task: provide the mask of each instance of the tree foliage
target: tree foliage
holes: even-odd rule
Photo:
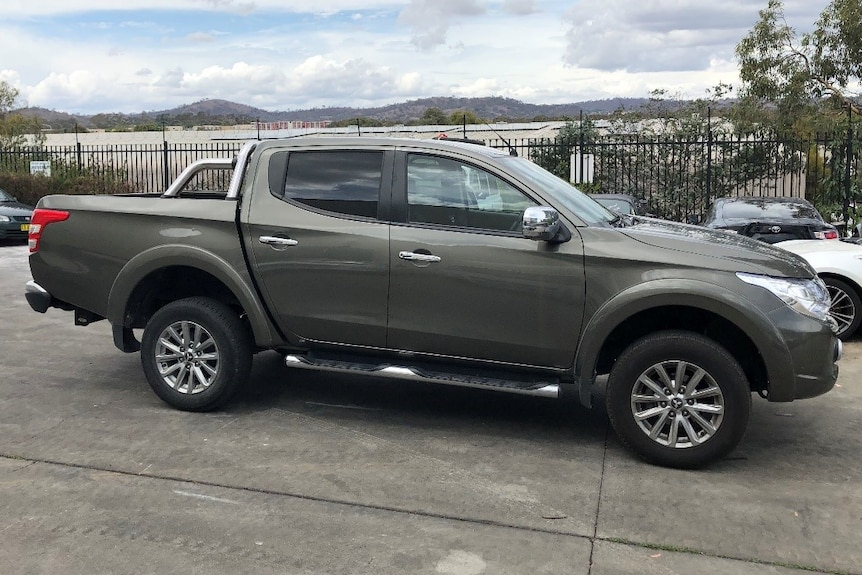
[[[862,3],[858,0],[833,0],[823,11],[812,32],[800,35],[786,23],[783,1],[769,0],[767,7],[760,11],[760,19],[744,38],[737,44],[736,51],[739,62],[743,96],[777,105],[780,117],[792,120],[803,116],[812,108],[824,104],[833,109],[846,111],[849,106],[857,114],[862,112],[857,95],[852,90],[862,79]]]
[[[449,123],[447,115],[440,109],[435,107],[431,107],[426,109],[420,119],[420,123],[428,125],[440,125]]]
[[[4,81],[0,81],[0,150],[11,150],[23,146],[27,141],[27,136],[33,134],[38,142],[44,141],[44,137],[41,133],[41,122],[36,118],[26,116],[12,111],[18,102],[19,94],[18,90]]]
[[[452,124],[483,124],[484,122],[475,112],[468,110],[457,110],[450,113],[448,122]]]
[[[552,140],[541,139],[531,143],[530,159],[537,164],[550,172],[567,181],[570,181],[572,155],[583,157],[594,152],[594,144],[600,140],[600,135],[593,122],[589,118],[585,118],[576,123],[570,120],[560,129],[556,138]],[[583,191],[601,191],[588,184],[579,184],[578,187]]]

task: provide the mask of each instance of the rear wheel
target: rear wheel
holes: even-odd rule
[[[670,467],[689,468],[701,466],[727,454],[739,443],[747,427],[751,404],[751,393],[744,373],[735,359],[717,343],[697,333],[680,331],[666,331],[645,336],[626,349],[615,363],[608,380],[607,408],[610,421],[622,442],[645,460]]]
[[[251,367],[252,349],[250,334],[238,315],[226,305],[208,298],[195,297],[172,302],[155,313],[144,329],[141,345],[141,361],[149,385],[162,400],[176,408],[189,411],[206,411],[214,409],[228,401],[247,379]]]
[[[838,324],[838,337],[844,340],[852,336],[860,325],[862,305],[859,294],[849,285],[843,281],[833,277],[824,277],[823,280],[827,287],[831,300],[829,314]]]

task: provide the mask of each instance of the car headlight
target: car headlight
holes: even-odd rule
[[[8,222],[12,221],[10,217],[9,216],[1,215],[0,216],[0,222]]]
[[[820,278],[805,279],[799,278],[782,278],[738,272],[736,275],[744,282],[764,288],[772,293],[797,312],[827,322],[831,301],[827,288]]]

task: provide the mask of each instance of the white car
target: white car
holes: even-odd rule
[[[839,327],[838,335],[842,340],[851,337],[862,321],[862,245],[841,241],[793,240],[777,243],[776,245],[801,256],[807,260],[826,284],[832,298],[830,314],[837,322]]]

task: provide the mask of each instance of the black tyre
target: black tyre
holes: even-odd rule
[[[746,376],[735,359],[722,347],[712,340],[694,332],[666,331],[644,336],[627,348],[615,363],[608,379],[607,396],[607,409],[610,422],[623,443],[646,461],[670,467],[689,468],[702,466],[727,454],[739,443],[747,427],[751,408],[751,394]]]
[[[833,277],[824,277],[823,280],[827,287],[831,300],[829,314],[838,324],[839,329],[837,335],[843,340],[850,338],[856,331],[862,321],[860,296],[848,283]]]
[[[249,331],[238,315],[226,305],[208,298],[194,297],[172,302],[155,313],[145,327],[141,344],[141,360],[148,383],[160,398],[173,407],[188,411],[206,411],[214,409],[227,402],[247,380],[252,360],[252,345]]]

